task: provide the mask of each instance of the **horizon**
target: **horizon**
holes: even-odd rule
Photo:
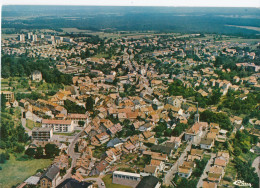
[[[141,7],[211,7],[213,8],[218,7],[222,8],[226,7],[231,8],[239,8],[237,7],[246,8],[260,8],[260,1],[256,0],[251,0],[247,1],[243,0],[220,0],[216,1],[198,0],[197,1],[191,0],[174,1],[170,0],[161,0],[160,2],[156,0],[127,0],[122,1],[116,0],[110,1],[102,0],[98,0],[94,2],[89,0],[74,0],[73,2],[64,0],[53,0],[55,1],[47,0],[40,0],[36,2],[32,0],[25,0],[21,2],[22,1],[16,0],[3,0],[1,4],[3,5],[1,6],[14,5],[35,5],[66,6],[116,6],[121,7],[119,6],[125,7],[129,6],[136,7],[140,6]]]

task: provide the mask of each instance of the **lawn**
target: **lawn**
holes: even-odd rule
[[[26,127],[27,127],[32,130],[34,127],[41,127],[41,124],[39,123],[37,123],[31,120],[27,119],[26,122]]]
[[[42,169],[48,167],[52,162],[51,160],[47,159],[36,159],[25,161],[16,161],[14,156],[10,154],[10,160],[6,161],[6,163],[4,164],[0,164],[2,168],[0,172],[0,181],[1,179],[0,186],[2,188],[9,188],[16,184],[21,183],[25,180],[32,175],[34,175],[38,169]]]
[[[117,184],[113,184],[112,181],[112,175],[107,175],[103,178],[102,179],[104,182],[106,186],[106,188],[130,188],[132,187]]]

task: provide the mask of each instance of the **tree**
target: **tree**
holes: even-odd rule
[[[94,101],[92,97],[88,97],[86,101],[86,110],[89,111],[93,111],[94,109]]]
[[[234,154],[235,156],[239,156],[242,152],[240,148],[239,147],[235,147],[237,148],[234,148]]]
[[[1,96],[1,111],[3,112],[5,110],[6,106],[6,102],[7,102],[5,97],[2,93]]]
[[[54,144],[47,144],[45,145],[45,149],[46,157],[49,158],[53,158],[54,156],[58,156],[60,151],[58,147]]]
[[[37,147],[35,155],[35,159],[36,157],[38,159],[43,157],[43,148],[41,147]]]
[[[32,158],[33,158],[36,153],[35,149],[33,148],[28,148],[25,152],[25,154]]]
[[[80,127],[83,127],[85,124],[85,122],[83,121],[79,121],[78,123]]]
[[[76,172],[76,168],[74,167],[73,167],[71,173],[73,176]]]
[[[17,142],[15,149],[13,150],[18,153],[22,153],[24,150],[25,149],[23,145],[22,144],[18,144]]]

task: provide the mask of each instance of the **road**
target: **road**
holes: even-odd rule
[[[259,184],[260,182],[260,167],[259,169],[260,165],[259,167],[260,163],[260,156],[259,156],[253,161],[252,166],[253,167],[257,170],[255,170],[258,175],[259,179]]]
[[[187,146],[181,155],[171,168],[167,173],[165,176],[165,179],[164,179],[166,186],[169,186],[171,184],[171,180],[172,180],[174,175],[177,171],[178,170],[178,166],[182,164],[186,155],[187,155],[187,151],[190,151],[192,143],[190,141]]]
[[[106,187],[102,179],[100,178],[86,178],[88,179],[84,179],[84,181],[93,181],[97,182],[98,186],[98,188],[106,188]]]
[[[213,159],[217,156],[215,155],[217,154],[211,153],[211,157],[207,164],[206,163],[206,167],[204,169],[203,173],[200,178],[197,185],[197,188],[199,188],[203,186],[203,179],[204,179],[208,177],[207,173],[209,170],[211,166],[212,163],[213,165]]]
[[[64,175],[62,179],[58,181],[57,185],[58,185],[64,181],[65,180],[71,177],[71,174],[72,168],[76,166],[76,163],[77,159],[79,156],[75,154],[74,149],[75,145],[81,134],[84,130],[84,129],[76,135],[73,140],[70,144],[68,148],[68,154],[72,159],[71,165],[70,169],[68,169],[66,174]]]
[[[32,135],[32,131],[28,128],[26,126],[26,120],[27,119],[23,118],[23,112],[25,111],[24,108],[20,107],[21,111],[21,121],[23,128],[24,126],[25,132],[27,132],[30,137]]]

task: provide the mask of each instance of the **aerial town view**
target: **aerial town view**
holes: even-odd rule
[[[260,8],[211,8],[175,7],[121,7],[89,6],[54,6],[4,5],[2,9],[1,44],[1,119],[0,128],[0,188],[7,188],[168,188],[225,188],[248,187],[259,188],[260,166]]]

